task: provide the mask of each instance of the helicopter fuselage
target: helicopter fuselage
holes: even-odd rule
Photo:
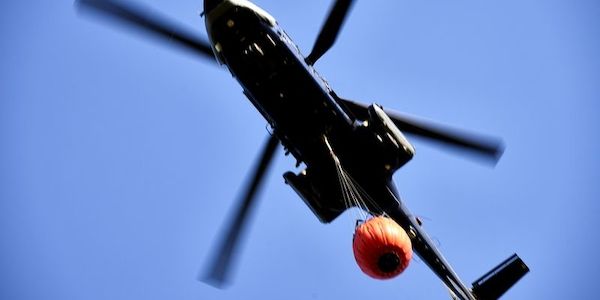
[[[289,172],[284,175],[287,183],[291,185],[322,222],[330,222],[349,207],[342,199],[341,189],[336,171],[336,162],[344,168],[362,190],[373,200],[366,208],[372,214],[387,214],[406,230],[412,241],[413,248],[449,288],[463,299],[473,299],[468,289],[449,266],[427,235],[420,227],[416,219],[401,202],[392,179],[393,173],[412,158],[414,150],[377,104],[369,107],[368,119],[358,119],[347,109],[327,83],[305,59],[298,48],[270,15],[248,1],[224,1],[206,13],[207,32],[218,61],[227,67],[243,88],[244,93],[271,126],[272,132],[281,142],[285,149],[295,157],[299,163],[304,163],[307,167],[298,174]]]

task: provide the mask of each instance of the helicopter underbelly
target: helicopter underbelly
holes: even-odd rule
[[[337,105],[324,81],[316,73],[313,68],[307,65],[295,47],[284,32],[252,14],[240,9],[213,21],[211,35],[220,61],[225,64],[244,89],[244,93],[272,127],[276,135],[294,156],[308,164],[312,160],[327,154],[322,136],[334,132],[337,137],[348,136],[352,128],[352,122],[343,110]]]

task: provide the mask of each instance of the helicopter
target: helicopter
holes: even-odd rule
[[[462,281],[421,226],[421,220],[412,214],[400,199],[399,193],[392,179],[393,174],[412,159],[416,151],[404,134],[422,137],[474,153],[493,162],[498,162],[503,150],[502,143],[496,140],[478,138],[403,114],[386,109],[375,103],[369,105],[340,97],[313,66],[334,44],[354,1],[350,0],[336,0],[308,56],[303,56],[298,47],[270,14],[248,0],[204,0],[203,9],[208,40],[201,39],[161,17],[134,4],[112,0],[76,0],[79,9],[100,14],[145,31],[188,49],[225,67],[243,88],[243,93],[268,123],[270,129],[268,138],[241,198],[235,214],[224,235],[204,279],[215,286],[222,286],[228,279],[234,254],[265,174],[280,144],[296,161],[296,168],[303,167],[300,172],[287,172],[282,176],[322,223],[330,223],[348,209],[357,206],[372,215],[386,215],[407,233],[414,251],[447,287],[453,299],[469,300],[498,299],[530,270],[518,255],[514,254],[474,282],[471,289]],[[339,181],[340,168],[369,200],[361,203],[344,201],[346,197]]]

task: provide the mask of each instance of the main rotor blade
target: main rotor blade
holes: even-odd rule
[[[434,123],[396,112],[385,110],[388,115],[402,131],[440,142],[474,152],[489,160],[495,165],[502,155],[504,150],[504,146],[502,141],[494,138],[479,136],[455,129],[450,129],[449,127]]]
[[[495,164],[503,154],[504,146],[501,140],[494,138],[480,136],[455,129],[418,118],[406,115],[392,110],[383,109],[401,131],[410,134],[425,138],[452,146],[475,153]],[[364,120],[368,118],[367,110],[368,106],[364,104],[342,99],[338,99],[357,117]]]
[[[245,228],[245,225],[250,215],[251,210],[256,198],[255,197],[256,193],[260,187],[265,174],[275,152],[278,142],[276,137],[271,135],[263,150],[261,155],[261,159],[255,167],[252,179],[245,188],[241,201],[227,228],[223,237],[215,251],[212,262],[207,273],[201,280],[216,287],[223,287],[228,281],[231,267],[234,257],[237,253],[236,250],[241,236]]]
[[[339,33],[341,27],[354,0],[337,0],[334,5],[325,23],[322,28],[310,54],[306,58],[307,64],[312,65],[325,53],[332,47]]]
[[[155,13],[129,3],[127,5],[125,1],[103,0],[76,0],[77,9],[96,13],[111,18],[125,24],[137,28],[192,51],[206,58],[214,60],[214,55],[210,45],[204,40],[185,30]]]

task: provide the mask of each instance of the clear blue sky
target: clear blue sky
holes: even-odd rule
[[[330,225],[321,225],[291,189],[284,184],[280,174],[293,168],[294,162],[280,153],[268,177],[233,284],[229,290],[217,290],[195,280],[199,269],[205,262],[248,170],[266,137],[265,122],[242,95],[241,89],[227,72],[180,49],[158,44],[135,33],[76,15],[71,1],[24,1],[2,1],[0,72],[0,299],[41,299],[366,299],[447,299],[447,293],[440,282],[418,258],[401,277],[380,283],[363,275],[353,260],[351,246],[354,213],[345,214]],[[418,215],[426,217],[425,227],[461,276],[468,284],[515,251],[528,263],[532,271],[507,294],[506,299],[597,299],[600,289],[597,278],[599,269],[600,159],[600,4],[596,0],[420,1],[371,1],[357,1],[336,46],[316,65],[341,97],[371,102],[505,139],[506,153],[495,169],[484,167],[415,139],[417,157],[395,176],[405,202]],[[308,54],[331,1],[255,1],[272,13],[301,48]],[[142,1],[204,35],[200,1]]]

